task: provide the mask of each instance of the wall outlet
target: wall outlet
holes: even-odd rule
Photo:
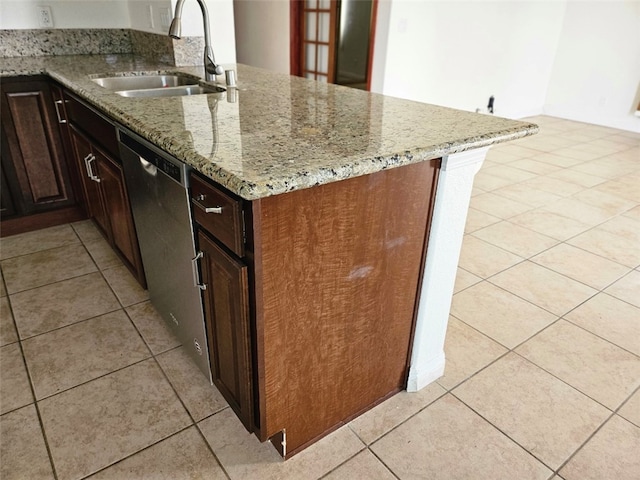
[[[147,5],[148,17],[148,25],[151,29],[155,29],[154,18],[153,5],[149,4]]]
[[[47,28],[53,28],[53,21],[51,7],[49,6],[37,6],[38,16],[38,22],[40,27]]]
[[[160,8],[159,14],[160,12],[161,27],[168,29],[170,25],[172,20],[172,16],[170,8]]]

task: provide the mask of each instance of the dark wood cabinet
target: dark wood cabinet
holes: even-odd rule
[[[206,288],[203,293],[210,362],[213,382],[223,395],[244,425],[249,431],[253,431],[252,422],[253,413],[251,347],[249,320],[248,285],[248,268],[238,259],[229,254],[204,232],[200,231],[198,235],[198,243],[201,257],[202,280]]]
[[[80,176],[79,182],[83,193],[85,209],[89,218],[93,219],[113,248],[120,256],[142,286],[146,285],[136,232],[127,191],[123,170],[119,159],[114,157],[117,152],[117,140],[115,126],[109,124],[107,120],[73,97],[65,96],[70,110],[70,123],[69,127],[70,143]],[[96,126],[98,135],[95,137],[84,129],[87,125]],[[85,120],[81,127],[79,119]]]
[[[77,200],[72,181],[73,175],[66,157],[60,123],[63,119],[57,113],[52,92],[52,83],[45,77],[18,77],[3,79],[0,85],[0,113],[2,121],[2,143],[1,152],[3,176],[3,207],[2,211],[3,235],[8,235],[61,222],[39,214],[54,211],[59,211],[55,218],[70,221],[81,218],[81,211],[77,206]],[[28,220],[21,217],[34,216]]]

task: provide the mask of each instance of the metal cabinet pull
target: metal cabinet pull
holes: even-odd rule
[[[93,173],[93,170],[91,166],[91,162],[95,161],[96,159],[95,155],[91,154],[90,153],[90,157],[86,162],[90,178],[94,181],[98,183],[102,182],[101,181],[100,178]]]
[[[89,165],[89,161],[93,155],[94,154],[90,153],[88,155],[84,157],[84,161],[87,174],[87,176],[91,179],[93,179],[93,176],[90,169]]]
[[[192,268],[194,280],[194,286],[198,287],[201,290],[205,290],[207,289],[207,285],[203,283],[200,283],[198,276],[198,260],[204,257],[203,251],[199,251],[196,256],[192,259]]]
[[[221,206],[213,207],[207,207],[203,204],[199,202],[203,201],[205,199],[205,195],[200,194],[196,198],[192,198],[192,202],[199,208],[203,210],[206,213],[222,214],[222,208]]]
[[[62,118],[59,110],[59,106],[62,105],[63,101],[61,100],[55,100],[54,103],[55,108],[58,121],[60,124],[64,124],[67,123],[67,120]]]

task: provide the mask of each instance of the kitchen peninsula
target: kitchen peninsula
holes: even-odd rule
[[[220,189],[241,212],[231,228],[239,237],[237,244],[218,243],[203,234],[200,246],[208,243],[242,273],[230,279],[225,295],[236,302],[223,311],[219,297],[207,307],[208,315],[228,318],[218,335],[234,345],[231,358],[220,354],[210,339],[210,355],[223,365],[219,380],[227,391],[223,393],[247,428],[263,440],[270,439],[285,458],[402,389],[416,391],[438,378],[444,370],[444,337],[473,179],[490,145],[536,133],[535,125],[373,94],[237,65],[238,90],[221,94],[154,98],[124,98],[93,83],[91,77],[164,71],[203,75],[199,67],[163,67],[129,55],[106,55],[1,59],[0,66],[2,76],[46,75],[117,123],[195,169],[194,190],[199,181]],[[226,274],[203,265],[203,281],[216,282],[212,276]]]

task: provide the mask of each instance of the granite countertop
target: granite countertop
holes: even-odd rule
[[[203,76],[202,67],[175,67],[151,63],[141,57],[122,55],[94,55],[0,58],[0,76],[47,74],[125,126],[245,199],[251,200],[348,178],[519,138],[536,133],[539,127],[532,124],[389,97],[334,85],[325,84],[242,65],[224,65],[237,70],[238,86],[234,101],[230,93],[181,97],[124,98],[95,84],[89,76],[135,71],[148,72],[182,72]]]

